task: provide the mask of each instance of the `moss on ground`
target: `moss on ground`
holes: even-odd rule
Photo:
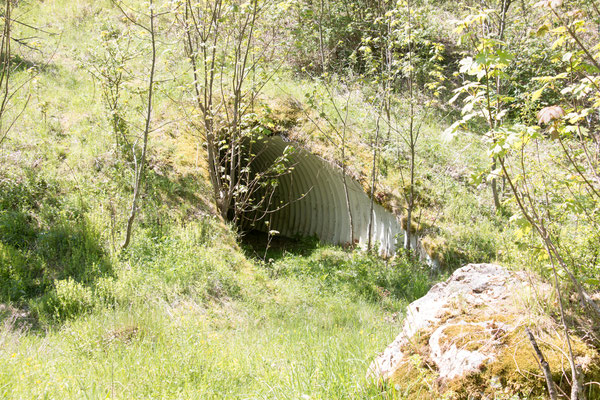
[[[438,260],[443,264],[444,256],[448,248],[447,240],[442,237],[438,236],[427,235],[421,239],[421,243],[426,253],[433,259]]]

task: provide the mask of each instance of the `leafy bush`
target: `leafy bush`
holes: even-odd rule
[[[27,253],[9,245],[4,244],[0,242],[0,301],[14,301],[29,296],[34,293],[39,293],[39,288],[44,285],[42,277],[43,277],[41,264],[29,258]]]
[[[38,256],[43,260],[48,274],[54,278],[61,279],[72,277],[79,281],[92,282],[99,276],[110,272],[110,267],[106,259],[106,252],[100,245],[99,235],[86,224],[81,223],[76,225],[63,224],[43,232],[38,235],[35,245]]]
[[[104,250],[99,244],[99,239],[94,231],[86,225],[78,224],[74,226],[64,225],[46,231],[36,232],[31,226],[15,224],[11,225],[3,224],[0,239],[0,275],[2,279],[0,286],[0,301],[10,300],[19,301],[39,296],[51,289],[53,281],[70,278],[85,284],[91,284],[99,277],[111,273],[111,267]]]
[[[31,219],[26,213],[10,210],[0,211],[0,242],[22,249],[30,246],[35,239],[37,233],[35,228],[32,223]]]

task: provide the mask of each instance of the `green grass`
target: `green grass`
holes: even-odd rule
[[[5,398],[307,398],[374,398],[381,390],[367,382],[365,376],[369,363],[398,334],[400,319],[389,307],[392,298],[395,311],[422,293],[404,293],[374,278],[384,262],[365,255],[348,253],[332,247],[318,248],[309,257],[286,255],[277,267],[256,265],[231,248],[219,254],[215,241],[223,238],[205,238],[200,227],[192,228],[171,234],[170,243],[142,240],[127,259],[117,263],[115,276],[85,290],[71,281],[62,292],[58,284],[53,294],[58,304],[56,317],[66,322],[47,324],[45,330],[22,331],[7,316],[0,331],[0,397]],[[428,283],[420,289],[426,291],[429,283],[426,273],[407,264],[396,263],[397,275]],[[326,280],[314,270],[316,261],[330,273],[344,278]],[[288,271],[274,276],[272,268],[281,268],[283,264],[291,266]],[[380,296],[363,289],[382,284]],[[354,274],[360,268],[369,270],[369,275]]]
[[[0,398],[216,398],[371,398],[379,396],[380,389],[366,381],[365,375],[371,360],[389,344],[400,329],[401,318],[398,313],[407,303],[424,294],[432,281],[426,269],[402,257],[388,262],[367,254],[312,243],[297,252],[282,252],[277,260],[269,263],[247,257],[240,251],[230,230],[211,217],[196,222],[166,227],[160,236],[154,229],[139,229],[134,246],[118,257],[106,256],[111,269],[87,279],[89,268],[72,271],[66,276],[47,279],[45,290],[27,291],[17,302],[5,297],[0,312]],[[2,239],[6,242],[21,231],[12,228]],[[9,270],[19,258],[14,256],[5,260]],[[76,260],[66,258],[65,266],[82,265]],[[86,245],[74,243],[74,252],[83,251]],[[2,243],[5,247],[21,251],[15,244]],[[22,281],[31,282],[32,277],[22,276]],[[37,254],[32,247],[26,255]],[[22,263],[24,269],[35,263]]]
[[[362,303],[354,304],[342,299],[322,297],[316,301],[299,283],[288,280],[275,285],[279,299],[269,299],[271,304],[252,309],[236,302],[214,305],[208,310],[192,302],[158,308],[136,309],[131,312],[107,312],[70,323],[41,339],[34,336],[17,337],[14,333],[3,346],[0,373],[0,396],[11,398],[300,398],[303,394],[315,398],[345,398],[376,394],[376,389],[366,385],[364,375],[371,358],[391,340],[397,327],[383,322],[383,313],[374,306]]]

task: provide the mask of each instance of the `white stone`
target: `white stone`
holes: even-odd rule
[[[470,264],[455,271],[447,281],[435,284],[425,296],[413,302],[407,307],[405,320],[401,331],[394,341],[374,360],[369,368],[368,377],[377,380],[388,380],[392,375],[398,366],[406,362],[410,355],[411,342],[415,341],[415,333],[427,331],[431,332],[428,344],[429,358],[437,367],[440,380],[450,380],[467,374],[478,369],[488,361],[494,359],[494,348],[499,344],[498,337],[512,330],[513,326],[492,319],[486,320],[487,313],[478,311],[485,309],[492,315],[511,304],[509,294],[520,290],[526,280],[524,275],[510,272],[500,266],[492,264]],[[480,342],[475,350],[469,350],[456,345],[460,338],[449,337],[446,332],[449,328],[458,326],[476,330]],[[455,315],[462,310],[477,314],[477,322],[468,322]]]

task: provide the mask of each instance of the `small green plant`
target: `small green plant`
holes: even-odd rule
[[[47,296],[44,302],[43,306],[47,314],[52,316],[55,319],[61,321],[79,316],[81,313],[89,311],[92,307],[94,303],[94,298],[92,290],[88,287],[86,287],[69,277],[68,279],[55,281],[54,288]]]

